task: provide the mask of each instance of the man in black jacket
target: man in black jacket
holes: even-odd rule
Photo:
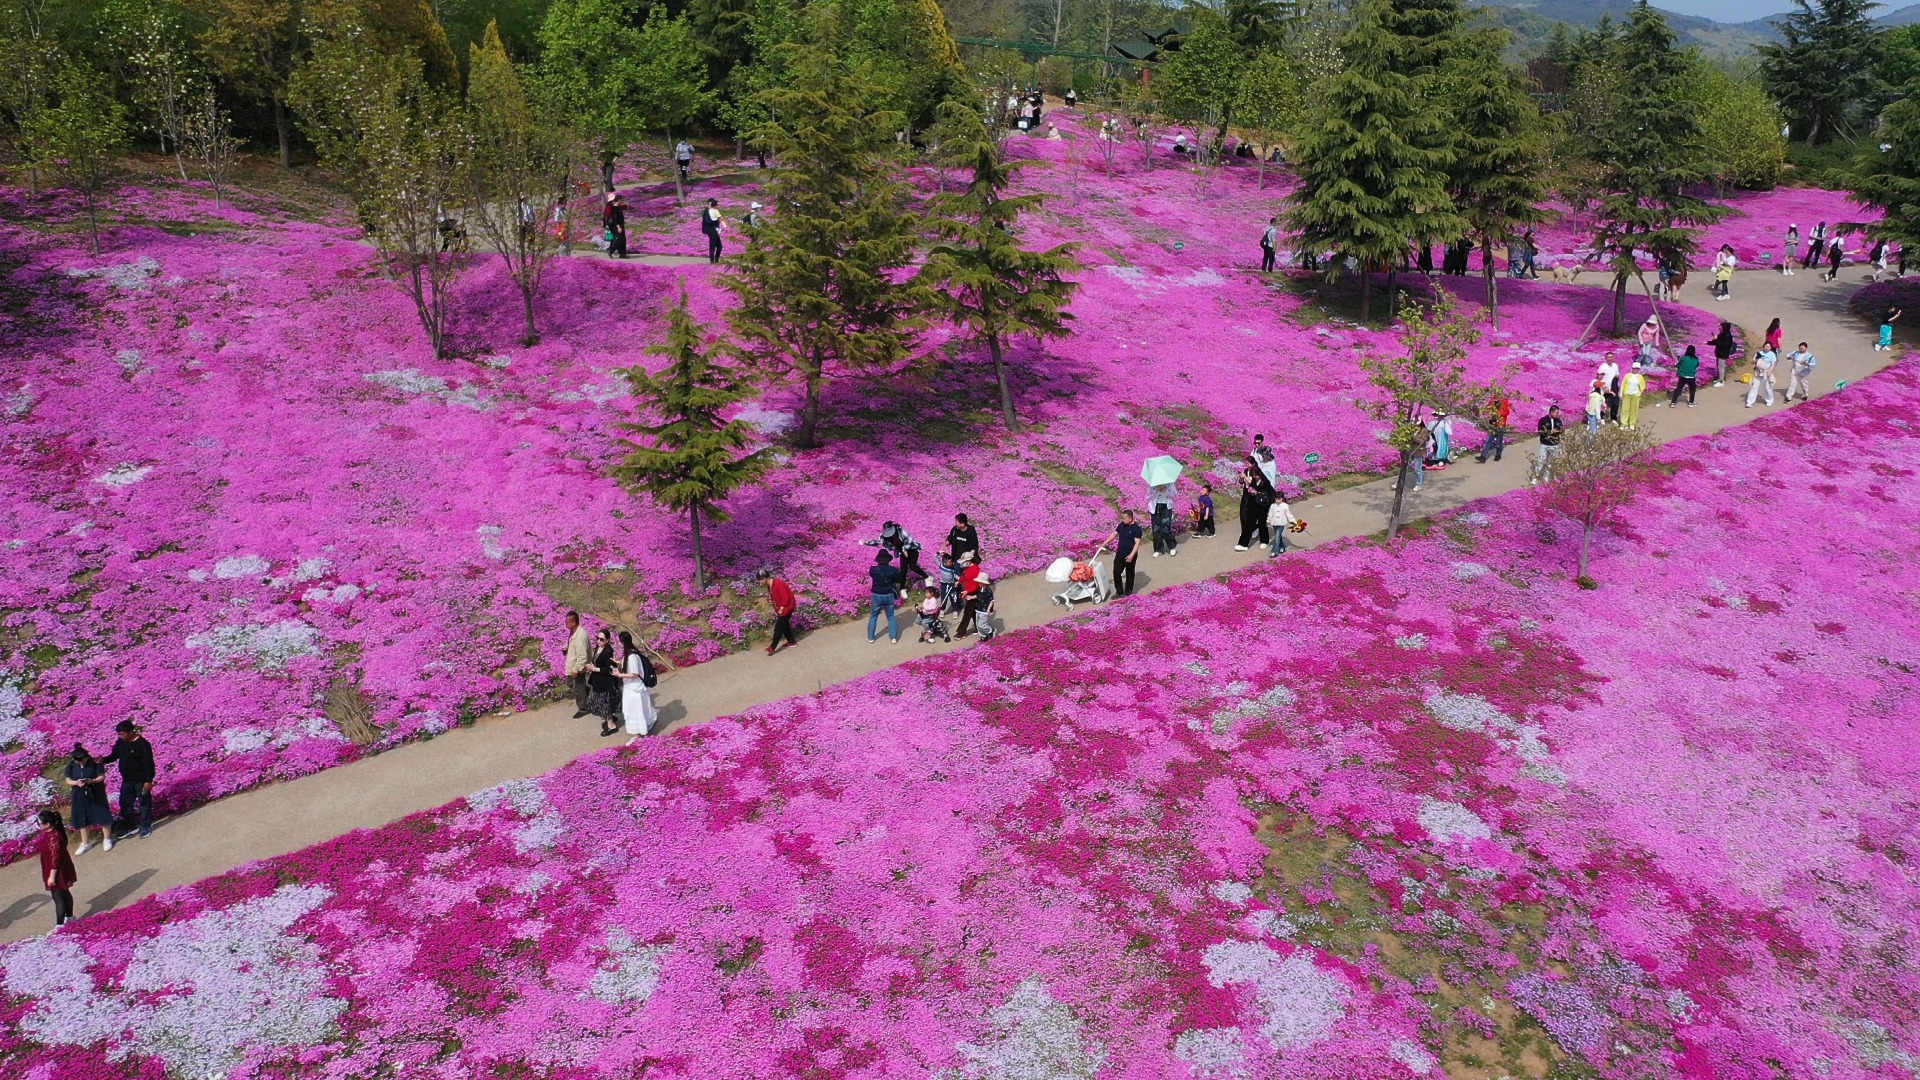
[[[156,769],[152,746],[132,721],[124,720],[116,724],[117,740],[112,751],[101,759],[102,766],[118,762],[121,781],[118,828],[124,836],[137,826],[138,836],[146,837],[151,834],[152,812],[152,784],[156,774]]]

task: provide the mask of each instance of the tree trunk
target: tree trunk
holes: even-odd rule
[[[95,195],[93,188],[89,186],[85,191],[84,196],[89,228],[90,243],[92,255],[97,258],[100,253],[99,234]]]
[[[1064,0],[1055,0],[1055,7],[1051,47],[1057,49],[1058,47],[1062,23]]]
[[[820,393],[822,376],[818,374],[808,374],[805,378],[805,395],[800,425],[796,438],[797,444],[803,448],[814,448],[820,445],[817,436],[817,432],[820,409]]]
[[[1259,158],[1257,164],[1257,190],[1264,191],[1264,167],[1266,163],[1266,155],[1264,152]]]
[[[1583,578],[1588,577],[1588,564],[1589,546],[1594,526],[1590,522],[1583,522],[1583,528],[1578,561],[1578,577]]]
[[[702,591],[706,588],[699,508],[696,506],[689,509],[691,530],[690,534],[695,573],[695,583],[698,590]]]
[[[1360,320],[1363,325],[1370,320],[1370,274],[1363,262],[1360,268]]]
[[[290,145],[290,123],[284,104],[276,98],[273,104],[274,119],[278,143],[279,163],[284,168],[291,168]]]
[[[176,150],[175,154],[177,166],[182,183],[188,182],[189,178],[184,162],[184,153],[180,150],[178,142],[175,143]]]
[[[523,345],[529,347],[536,345],[539,340],[535,319],[534,291],[530,281],[524,281],[520,283],[525,324],[523,338]]]
[[[615,188],[613,177],[615,157],[613,153],[603,151],[601,155],[601,174],[604,192],[613,192]]]
[[[1009,431],[1019,431],[1019,426],[1014,412],[1009,383],[1003,361],[1001,340],[997,333],[989,333],[987,338],[993,363],[1004,421]]]
[[[1402,450],[1393,496],[1386,535],[1388,540],[1395,538],[1401,523],[1405,484],[1410,465],[1410,456]]]
[[[1618,272],[1613,288],[1614,298],[1612,316],[1611,333],[1620,333],[1627,296],[1628,273],[1624,272]]]
[[[1390,323],[1395,316],[1397,309],[1397,278],[1399,267],[1395,265],[1390,265],[1387,276],[1387,317]]]
[[[1490,240],[1483,238],[1481,249],[1483,260],[1483,273],[1489,318],[1493,329],[1498,331],[1498,277],[1494,265]]]

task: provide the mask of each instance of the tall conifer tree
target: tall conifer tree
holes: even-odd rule
[[[1456,204],[1482,254],[1488,320],[1498,328],[1498,280],[1492,252],[1494,244],[1510,242],[1518,232],[1551,216],[1541,205],[1549,187],[1544,160],[1549,149],[1544,124],[1523,78],[1503,60],[1507,36],[1504,31],[1487,31],[1465,39],[1446,69],[1457,156],[1449,170],[1449,186]]]
[[[1795,9],[1773,23],[1782,40],[1761,44],[1757,50],[1763,60],[1760,69],[1763,85],[1788,116],[1792,132],[1811,146],[1845,134],[1851,114],[1873,87],[1873,71],[1879,56],[1880,29],[1868,13],[1882,6],[1873,0],[1793,0]]]

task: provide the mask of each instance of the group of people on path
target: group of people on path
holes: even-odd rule
[[[657,671],[646,651],[637,647],[630,631],[603,626],[590,635],[577,611],[568,611],[565,617],[567,635],[564,672],[575,697],[575,720],[591,715],[600,720],[600,736],[609,737],[624,729],[630,735],[629,744],[650,733],[659,721],[651,690],[658,685]]]
[[[59,782],[69,791],[69,816],[64,820],[56,809],[43,809],[36,817],[35,845],[43,882],[53,901],[56,928],[75,918],[72,890],[78,879],[74,859],[98,847],[110,852],[118,841],[151,835],[153,824],[152,797],[157,771],[153,748],[134,721],[124,719],[116,725],[113,749],[103,757],[96,757],[82,744],[74,745]],[[109,805],[108,767],[118,765],[119,785],[118,814]],[[80,834],[80,845],[70,852],[69,829]]]
[[[957,513],[940,549],[936,574],[930,575],[919,563],[922,546],[898,522],[884,521],[879,538],[861,541],[863,545],[880,548],[867,570],[870,600],[866,637],[869,643],[878,642],[879,622],[884,616],[889,639],[896,645],[901,640],[899,610],[916,588],[925,593],[915,613],[922,628],[921,642],[974,635],[986,639],[994,632],[986,622],[992,607],[992,580],[983,567],[979,532],[966,513]],[[961,620],[950,637],[945,634],[941,615],[958,611]]]

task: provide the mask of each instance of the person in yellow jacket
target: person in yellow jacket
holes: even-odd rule
[[[575,719],[585,716],[587,711],[588,687],[588,676],[591,659],[589,638],[577,611],[569,611],[564,620],[569,634],[566,646],[564,674],[573,690],[576,703]]]
[[[1641,362],[1635,361],[1628,372],[1622,379],[1621,388],[1621,403],[1619,423],[1628,430],[1636,430],[1641,399],[1647,385]]]

